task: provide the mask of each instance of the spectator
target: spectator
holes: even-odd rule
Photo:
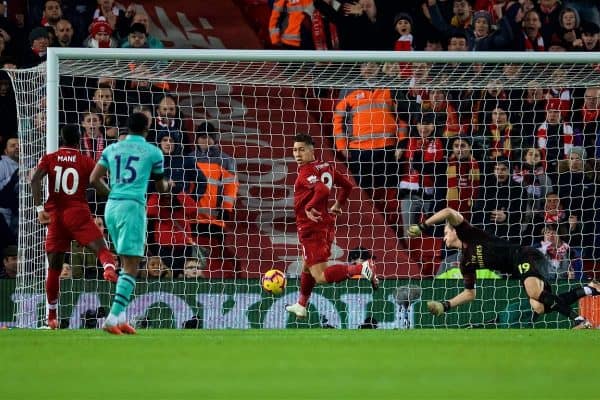
[[[551,269],[547,272],[546,278],[551,280],[564,279],[576,279],[576,274],[574,265],[578,257],[574,250],[560,237],[558,225],[550,224],[545,226],[542,230],[543,239],[536,247],[548,258]],[[581,271],[579,268],[578,274],[581,278]]]
[[[517,121],[518,129],[521,133],[524,140],[520,150],[523,150],[534,145],[534,139],[537,127],[544,122],[546,114],[545,110],[546,104],[546,94],[538,82],[534,80],[527,83],[523,96],[520,102],[515,103],[520,105],[515,107],[512,112],[517,114],[515,121]]]
[[[494,168],[493,161],[499,158],[505,158],[509,160],[521,158],[521,151],[522,141],[510,122],[504,106],[501,104],[491,111],[489,121],[483,135],[474,138],[474,142],[473,149],[477,148],[482,150],[482,155],[476,158],[482,159],[484,164],[484,169],[486,174],[492,172],[492,168]]]
[[[583,97],[583,104],[574,106],[573,123],[574,133],[576,137],[582,137],[581,141],[588,157],[590,157],[593,165],[593,169],[596,169],[594,164],[596,164],[595,159],[600,159],[600,87],[587,87],[584,92]]]
[[[553,193],[552,181],[545,171],[545,165],[542,161],[540,151],[535,148],[530,148],[525,151],[524,159],[520,166],[514,167],[512,180],[521,185],[527,194],[528,202],[527,208],[529,217],[528,220],[531,220],[532,213],[543,209],[544,200],[549,193]]]
[[[0,161],[0,218],[3,218],[14,237],[17,237],[18,229],[18,204],[19,182],[19,139],[15,137],[9,137],[6,141]]]
[[[89,28],[90,34],[83,42],[83,47],[96,48],[113,48],[117,47],[118,42],[112,37],[113,29],[109,23],[102,17],[95,20],[92,23]]]
[[[60,19],[56,24],[55,28],[56,38],[57,39],[56,44],[57,47],[79,47],[79,45],[73,41],[74,30],[71,22],[66,19]]]
[[[600,203],[598,199],[597,187],[592,177],[591,171],[585,171],[585,163],[586,153],[584,148],[575,146],[571,148],[566,162],[559,164],[559,169],[557,191],[559,198],[563,199],[564,204],[566,209],[581,222],[583,231],[583,246],[585,250],[590,249],[594,242],[594,224],[600,217],[600,212],[596,211],[600,208]]]
[[[159,145],[164,157],[164,175],[173,185],[170,193],[165,194],[151,193],[148,199],[148,205],[147,212],[153,226],[153,233],[151,250],[153,254],[157,254],[171,266],[175,276],[183,273],[185,257],[190,255],[191,247],[197,243],[196,238],[192,235],[191,222],[198,214],[197,205],[191,196],[183,192],[184,174],[182,150],[181,146],[177,145],[168,133],[164,133],[159,139]]]
[[[3,2],[0,2],[0,37],[2,41],[5,48],[4,51],[0,51],[0,56],[13,56],[17,55],[17,49],[20,53],[21,44],[17,37],[21,30],[17,28],[14,23],[6,16],[7,12],[7,4]]]
[[[126,48],[150,48],[147,39],[147,33],[145,25],[139,23],[135,23],[130,26],[129,32],[127,37],[127,41],[123,43],[121,47]]]
[[[394,29],[398,36],[394,48],[397,51],[410,51],[414,50],[413,45],[413,21],[411,16],[406,13],[398,13],[394,19]],[[400,76],[404,78],[408,78],[412,76],[412,72],[410,67],[410,63],[400,63]]]
[[[82,130],[81,143],[81,150],[83,154],[87,155],[96,161],[99,160],[102,152],[108,145],[104,132],[102,116],[96,112],[88,109],[81,114],[81,126]]]
[[[410,225],[420,223],[422,215],[426,215],[435,209],[436,187],[440,186],[435,180],[443,174],[445,166],[444,161],[444,146],[440,138],[435,136],[435,114],[430,112],[423,114],[417,124],[418,137],[409,137],[406,150],[401,157],[407,161],[406,171],[399,184],[399,193],[401,200],[402,221],[404,234],[407,238],[407,230]]]
[[[158,140],[158,137],[167,134],[172,138],[176,145],[182,148],[187,142],[184,137],[181,129],[182,123],[182,118],[178,107],[177,100],[173,95],[166,93],[160,100],[156,109],[156,114],[153,119],[154,123],[153,128],[149,133],[147,141],[154,143]],[[157,135],[153,137],[149,135],[152,131]]]
[[[140,269],[138,274],[138,278],[150,280],[159,279],[172,279],[173,275],[171,270],[167,267],[161,258],[157,256],[152,256],[147,258],[146,263],[146,269]]]
[[[463,131],[467,129],[461,126],[458,113],[453,103],[448,100],[446,92],[439,89],[432,89],[423,98],[421,104],[421,112],[428,112],[430,111],[435,113],[437,123],[444,126],[442,133],[443,137],[450,138],[465,132]]]
[[[536,133],[537,143],[536,147],[540,149],[543,158],[547,163],[547,170],[553,177],[557,172],[558,161],[565,158],[573,144],[573,128],[568,122],[562,122],[561,105],[560,99],[552,98],[547,101],[546,110],[546,119],[538,128]]]
[[[0,146],[4,144],[4,141],[2,140],[15,135],[18,130],[16,102],[11,80],[5,71],[0,71],[0,110],[2,110],[2,122],[0,125]],[[0,42],[2,42],[1,38]]]
[[[561,11],[560,2],[559,0],[539,0],[539,7],[536,11],[539,17],[540,25],[540,32],[543,38],[543,42],[549,44],[553,35],[560,31],[561,28],[559,15]]]
[[[520,241],[520,236],[524,213],[526,210],[527,201],[522,187],[511,179],[510,174],[511,173],[509,161],[505,158],[497,158],[494,163],[494,170],[493,174],[485,175],[480,193],[480,197],[476,202],[473,208],[472,222],[495,236],[517,242]]]
[[[315,50],[339,50],[339,42],[338,29],[329,16],[324,15],[322,12],[315,8],[312,12],[312,38]],[[332,0],[324,0],[324,3],[331,5]]]
[[[150,31],[149,18],[146,12],[142,9],[137,9],[131,23],[133,27],[134,24],[140,24],[144,25],[146,34],[146,41],[149,48],[164,48],[164,44],[158,39],[154,36],[149,33]],[[122,47],[127,47],[122,44],[129,42],[126,40],[121,43]]]
[[[269,30],[272,45],[289,49],[302,49],[306,50],[314,48],[312,37],[310,30],[310,17],[313,8],[313,4],[312,0],[276,0],[273,6],[269,22]]]
[[[442,44],[442,40],[440,36],[435,34],[431,34],[426,40],[425,46],[423,50],[426,51],[443,51],[444,49]]]
[[[393,30],[389,29],[388,25],[391,21],[378,9],[377,3],[373,0],[360,0],[356,2],[345,2],[341,5],[337,2],[326,0],[315,0],[314,5],[319,11],[336,25],[339,34],[340,50],[391,50],[394,46],[394,39]]]
[[[2,250],[3,262],[3,267],[0,271],[0,279],[15,279],[17,276],[18,254],[18,249],[16,245],[9,245]]]
[[[93,15],[93,21],[103,18],[110,25],[112,32],[115,32],[117,39],[117,46],[119,41],[127,35],[131,19],[135,11],[134,5],[131,3],[125,11],[114,4],[114,0],[97,0],[98,6]]]
[[[55,29],[58,22],[62,17],[62,11],[60,2],[57,0],[45,0],[42,18],[40,25],[46,27],[51,27]]]
[[[559,225],[564,232],[563,236],[568,237],[568,242],[571,247],[581,247],[583,225],[576,215],[570,213],[564,206],[559,196],[555,193],[549,193],[546,197],[543,210],[534,212],[532,222],[530,226],[526,227],[523,233],[523,240],[529,243],[534,243],[540,239],[542,234],[542,230],[546,225],[551,224]]]
[[[448,51],[469,51],[467,36],[462,32],[453,32],[448,38],[447,47]]]
[[[580,17],[578,12],[574,8],[564,7],[560,12],[559,17],[559,21],[561,29],[559,30],[558,35],[563,44],[567,50],[579,50],[583,48],[583,44],[579,30],[580,26]]]
[[[458,210],[461,214],[469,216],[472,206],[479,196],[480,182],[480,172],[478,162],[471,154],[471,145],[466,138],[456,137],[451,142],[452,148],[452,152],[448,158],[446,174],[447,180],[447,191],[446,198],[448,207]]]
[[[206,122],[199,124],[196,130],[195,149],[185,160],[187,191],[197,203],[197,215],[191,232],[198,235],[199,239],[205,239],[199,244],[210,246],[211,249],[216,249],[220,254],[212,258],[220,258],[230,261],[236,269],[235,251],[233,246],[229,243],[229,235],[227,235],[227,222],[233,219],[234,206],[237,198],[239,185],[237,177],[235,160],[221,150],[217,140],[217,132],[212,124]]]
[[[516,15],[519,9],[519,5],[515,4],[510,7],[505,16],[499,21],[497,30],[492,32],[492,18],[489,12],[485,11],[478,11],[473,14],[470,4],[465,0],[454,0],[454,5],[455,15],[449,25],[443,18],[437,5],[435,0],[429,0],[429,12],[431,16],[432,23],[437,30],[448,37],[459,32],[464,32],[468,39],[469,50],[482,51],[507,49],[511,47],[511,43],[513,36],[513,26]]]
[[[185,260],[183,277],[186,279],[190,279],[205,278],[206,274],[203,272],[206,267],[206,263],[199,259],[194,258],[190,258]]]
[[[46,59],[47,48],[49,45],[49,35],[47,29],[43,27],[36,27],[30,32],[29,37],[30,47],[25,50],[21,64],[22,68],[27,68],[36,66],[47,60]]]
[[[113,98],[113,89],[108,85],[102,84],[94,91],[93,100],[93,105],[90,111],[97,114],[103,122],[103,126],[105,131],[105,135],[107,139],[117,139],[120,127],[125,125],[125,122],[120,121],[120,116],[116,109],[116,104]]]
[[[593,22],[583,21],[581,24],[581,37],[583,45],[582,49],[585,51],[600,51],[600,27]]]
[[[525,12],[520,28],[517,23],[514,26],[515,50],[522,51],[546,51],[546,43],[550,43],[552,37],[545,38],[542,32],[542,24],[539,12],[534,9]]]
[[[333,122],[333,129],[336,150],[346,158],[350,169],[359,186],[365,190],[373,197],[375,189],[397,186],[397,161],[400,157],[404,139],[407,133],[405,123],[398,124],[396,120],[396,106],[390,89],[383,89],[373,88],[367,82],[376,78],[379,67],[372,63],[361,64],[361,77],[365,82],[364,88],[349,90],[340,94],[340,101],[336,104]]]

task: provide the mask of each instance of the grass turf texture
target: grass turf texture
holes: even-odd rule
[[[575,331],[565,330],[413,330],[409,331],[271,330],[225,331],[191,330],[141,330],[137,336],[114,337],[97,330],[34,331],[13,329],[0,331],[0,399],[336,399],[600,399],[596,386],[599,376],[600,334],[598,330]]]

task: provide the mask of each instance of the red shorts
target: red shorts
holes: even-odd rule
[[[73,208],[62,211],[50,211],[51,222],[48,226],[45,247],[47,253],[60,253],[69,252],[71,248],[71,241],[76,240],[80,245],[85,246],[98,239],[103,239],[103,234],[95,223],[88,208]]]
[[[335,230],[333,226],[327,228],[302,232],[299,236],[299,240],[302,247],[304,262],[306,266],[311,267],[314,265],[328,261],[331,255],[331,248],[334,238],[334,234]]]

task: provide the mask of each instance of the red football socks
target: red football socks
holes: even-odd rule
[[[104,268],[111,266],[115,269],[115,258],[113,254],[105,247],[102,247],[98,252],[97,256]]]
[[[300,293],[298,303],[303,306],[306,307],[311,294],[316,282],[314,278],[310,273],[304,272],[301,274],[300,285]]]
[[[60,284],[59,282],[61,271],[56,269],[48,268],[46,283],[46,288],[47,302],[49,306],[54,306],[54,308],[50,308],[50,312],[49,316],[52,320],[52,317],[56,318],[56,305],[58,302]]]
[[[336,264],[337,265],[332,265],[326,268],[324,272],[325,278],[328,283],[340,282],[354,275],[360,274],[362,270],[362,266],[360,265]]]

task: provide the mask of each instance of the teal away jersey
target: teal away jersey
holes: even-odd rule
[[[116,200],[124,199],[137,201],[145,205],[148,184],[151,174],[164,174],[164,158],[162,153],[159,148],[147,142],[143,136],[135,135],[128,135],[125,139],[109,146],[103,151],[99,164],[108,169],[111,189],[109,199]]]

